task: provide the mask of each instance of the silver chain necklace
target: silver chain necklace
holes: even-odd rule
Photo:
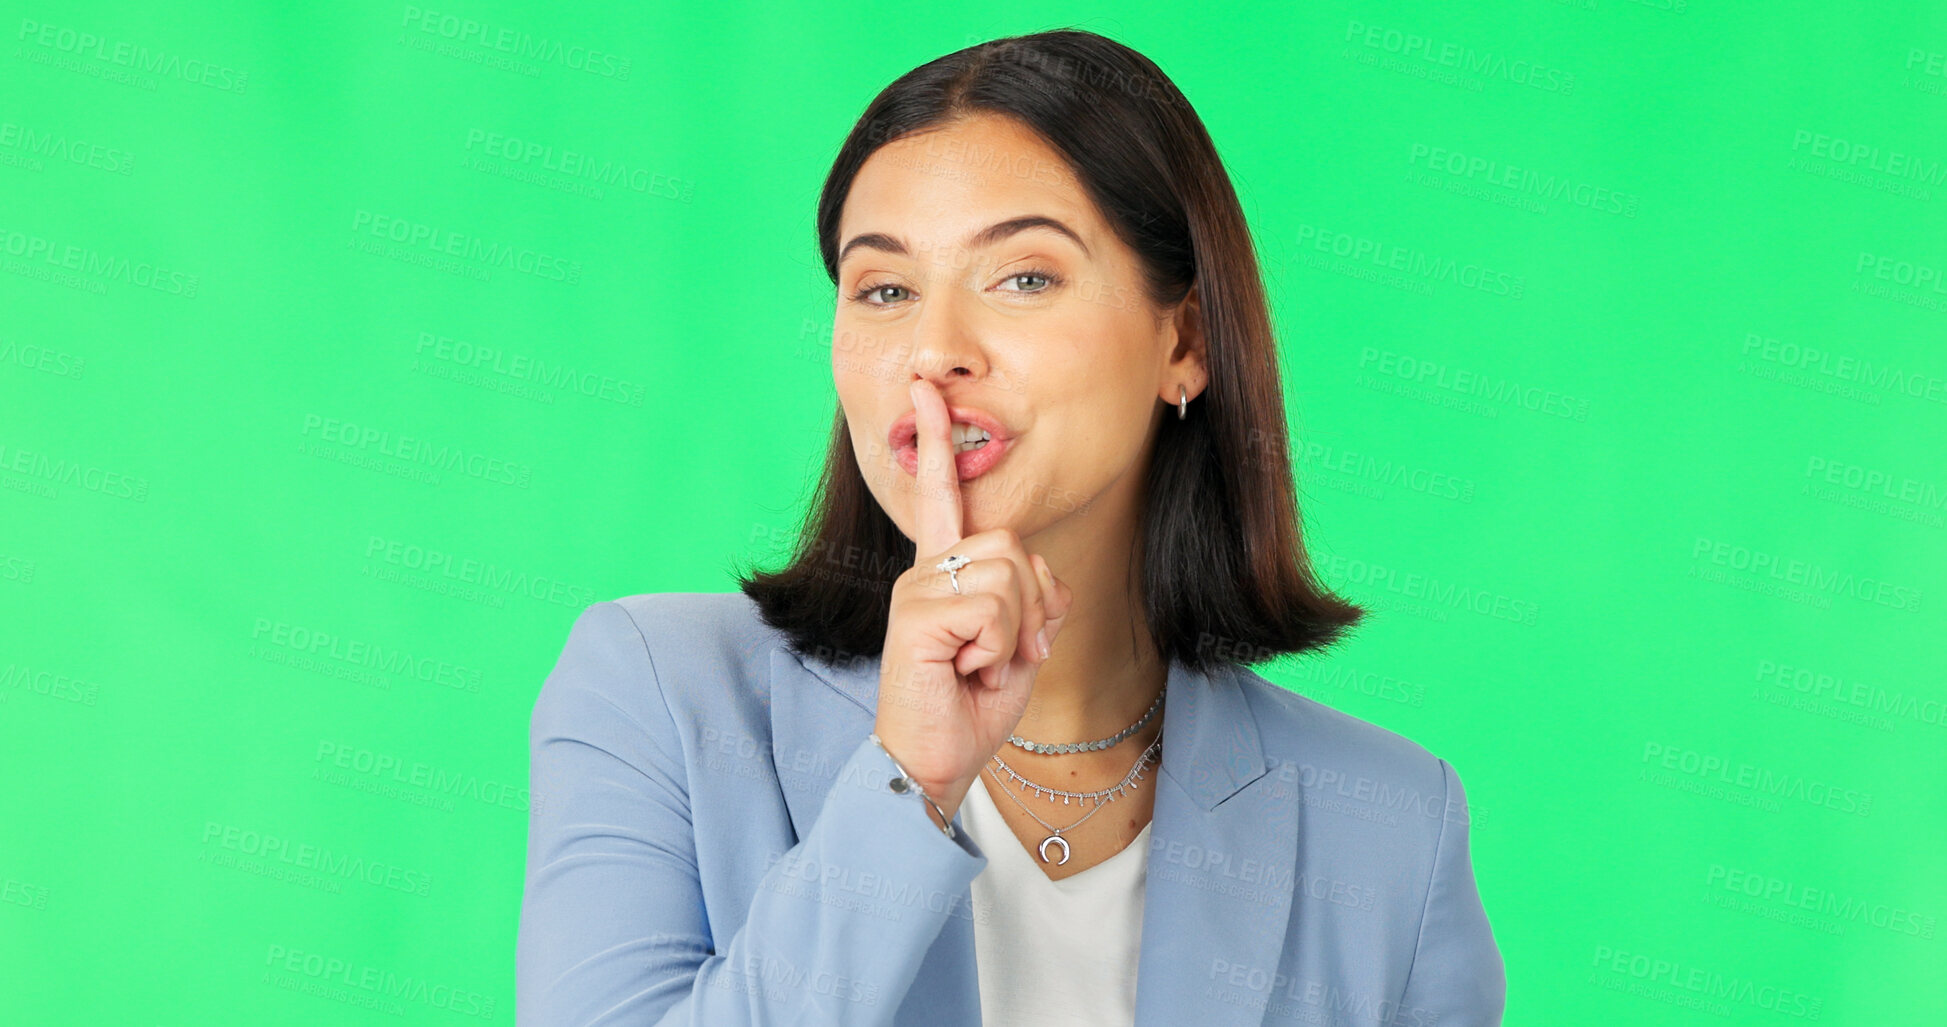
[[[1023,777],[1011,768],[996,753],[992,758],[993,762],[1015,780],[1040,793],[1047,795],[1050,804],[1058,794],[1066,805],[1072,800],[1096,799],[1096,805],[1074,823],[1058,828],[1044,821],[1007,788],[1000,789],[1036,822],[1051,832],[1037,847],[1037,853],[1044,863],[1065,864],[1070,859],[1070,846],[1062,834],[1079,826],[1110,802],[1122,796],[1126,790],[1136,789],[1146,767],[1161,749],[1162,737],[1161,732],[1140,756],[1130,771],[1121,782],[1109,788],[1093,792],[1071,792],[1042,786]],[[1051,862],[1048,853],[1050,844],[1059,844],[1062,858]]]
[[[1053,755],[1102,750],[1111,747],[1142,729],[1163,707],[1166,685],[1159,692],[1151,706],[1138,721],[1111,737],[1090,742],[1066,743],[1036,743],[1011,734],[1008,741],[1012,744],[1037,754]]]

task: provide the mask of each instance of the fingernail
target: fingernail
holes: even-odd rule
[[[1042,660],[1046,660],[1050,658],[1051,652],[1049,639],[1045,625],[1038,633],[1037,639],[1039,644]]]

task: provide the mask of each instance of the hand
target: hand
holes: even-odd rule
[[[916,406],[919,496],[915,508],[915,563],[893,583],[887,634],[882,657],[875,729],[886,747],[950,819],[981,770],[1019,724],[1044,656],[1042,638],[1052,645],[1072,604],[1072,593],[1038,554],[1029,556],[1015,531],[1001,527],[962,538],[963,512],[946,402],[932,383],[921,379],[911,389]],[[957,570],[960,594],[953,593],[949,574],[936,568],[947,555],[962,555],[971,561]]]

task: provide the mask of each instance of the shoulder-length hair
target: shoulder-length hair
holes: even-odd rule
[[[1196,284],[1210,382],[1183,419],[1164,417],[1147,472],[1148,505],[1142,515],[1142,597],[1147,626],[1162,657],[1205,671],[1221,664],[1256,663],[1329,646],[1366,613],[1320,585],[1302,547],[1277,354],[1257,258],[1241,205],[1202,121],[1171,80],[1141,53],[1096,33],[1065,29],[991,40],[935,59],[901,76],[875,97],[849,133],[825,181],[817,213],[818,245],[829,277],[838,284],[837,235],[841,210],[858,170],[877,148],[901,137],[983,112],[1010,117],[1042,136],[1066,160],[1113,230],[1140,258],[1147,297],[1161,310],[1184,299]],[[891,584],[915,560],[915,547],[878,504],[861,475],[841,405],[836,409],[820,482],[788,563],[778,571],[738,573],[741,589],[796,653],[835,662],[879,656],[887,632]]]

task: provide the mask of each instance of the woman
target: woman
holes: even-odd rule
[[[533,711],[532,828],[518,951],[518,1011],[523,1024],[761,1024],[1497,1024],[1504,1000],[1503,967],[1473,882],[1462,785],[1450,766],[1411,741],[1293,694],[1243,665],[1329,646],[1364,613],[1317,584],[1300,544],[1275,349],[1255,256],[1238,200],[1203,126],[1175,86],[1144,56],[1091,32],[1057,31],[987,42],[915,68],[872,101],[840,151],[820,199],[818,243],[837,292],[833,363],[839,403],[820,490],[794,559],[779,572],[745,575],[741,594],[645,594],[593,605],[578,618]]]

